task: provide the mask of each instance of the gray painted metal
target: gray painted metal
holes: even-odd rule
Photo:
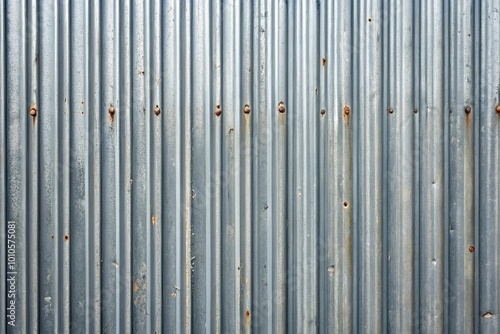
[[[140,332],[281,332],[499,333],[500,329],[500,0],[420,1],[373,0],[365,1],[189,1],[171,0],[89,1],[5,0],[0,2],[0,245],[0,281],[7,282],[7,220],[16,223],[16,328],[7,325],[8,289],[2,284],[0,303],[0,332]]]

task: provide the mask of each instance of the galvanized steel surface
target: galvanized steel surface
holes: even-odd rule
[[[0,291],[0,332],[151,332],[283,332],[499,333],[500,325],[500,0],[423,1],[370,0],[366,1],[162,1],[158,0],[102,1],[1,0],[0,4],[0,160],[1,282],[7,280],[7,221],[16,222],[16,328],[7,325],[7,288]]]

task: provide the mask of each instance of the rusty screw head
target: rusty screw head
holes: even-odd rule
[[[321,109],[320,111],[321,115],[325,115],[326,114],[326,110],[325,109]]]
[[[350,113],[350,108],[349,106],[345,106],[344,109],[344,113],[347,117]]]
[[[417,108],[413,108],[415,109],[413,110],[415,114],[418,113],[418,109]]]
[[[249,114],[251,110],[250,109],[249,105],[247,104],[245,104],[244,108],[244,112],[245,114]]]
[[[470,253],[474,252],[475,249],[474,246],[470,245],[472,246],[469,246],[469,252],[472,252]]]
[[[465,109],[465,113],[468,114],[471,112],[471,107],[470,106],[466,106]]]
[[[32,106],[29,111],[30,115],[34,117],[37,115],[37,110],[35,106]]]
[[[156,115],[158,116],[159,115],[161,111],[158,105],[156,105],[154,109],[155,116]]]
[[[219,104],[217,104],[216,107],[215,112],[214,112],[216,116],[220,116],[222,111],[221,112],[221,108]]]
[[[115,107],[114,109],[113,105],[110,105],[109,109],[108,110],[109,113],[112,117],[115,113]]]
[[[390,106],[388,109],[388,113],[392,114],[393,112],[393,110]]]
[[[500,105],[497,105],[495,109],[497,114],[500,114]]]
[[[284,113],[285,111],[285,107],[284,102],[281,101],[280,103],[279,101],[278,110],[280,113]]]

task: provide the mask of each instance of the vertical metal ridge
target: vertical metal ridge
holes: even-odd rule
[[[237,49],[238,33],[233,27],[237,24],[235,16],[237,1],[221,2],[223,18],[222,24],[221,85],[222,89],[220,105],[218,100],[216,105],[222,107],[222,114],[214,117],[221,118],[222,128],[222,138],[221,142],[222,152],[221,170],[223,183],[222,194],[222,205],[221,238],[222,256],[221,277],[223,289],[221,293],[222,302],[221,306],[225,315],[222,319],[222,332],[233,330],[237,332],[241,331],[239,294],[240,296],[239,274],[237,270],[240,255],[239,232],[240,221],[239,212],[239,197],[240,189],[238,179],[239,175],[239,133],[240,129],[238,116],[239,84],[237,75],[239,54]]]
[[[116,161],[117,178],[116,183],[118,200],[117,211],[117,227],[116,231],[117,245],[117,265],[118,272],[117,287],[117,317],[116,332],[130,332],[132,328],[132,244],[132,190],[133,186],[131,158],[132,154],[132,145],[133,103],[132,98],[133,82],[132,61],[133,34],[132,27],[132,0],[117,7],[118,17],[124,18],[118,21],[119,25],[118,29],[119,35],[117,50],[120,54],[120,58],[115,68],[116,74],[115,83],[116,97],[119,102],[118,114],[116,121],[116,129],[118,145]]]
[[[102,168],[101,151],[102,131],[100,126],[101,96],[101,86],[100,74],[103,70],[101,54],[101,4],[96,0],[88,4],[87,24],[89,25],[87,44],[88,51],[87,56],[87,65],[88,69],[86,106],[85,110],[87,126],[87,142],[86,156],[88,160],[86,167],[85,197],[87,202],[85,213],[85,221],[87,225],[86,255],[87,259],[85,310],[86,332],[100,332],[102,316],[101,311],[101,302],[102,298],[101,289],[102,285],[101,280],[101,260],[103,256],[100,243],[101,235],[101,195],[101,172]],[[72,327],[73,321],[69,326]]]
[[[151,76],[149,81],[151,86],[152,101],[150,108],[154,111],[149,110],[150,116],[153,120],[151,129],[152,133],[152,153],[153,158],[152,173],[152,202],[151,233],[151,257],[150,266],[152,266],[151,273],[152,277],[149,285],[151,304],[150,308],[152,332],[158,332],[161,330],[162,316],[162,300],[164,292],[162,288],[162,260],[161,256],[162,242],[162,231],[163,217],[161,213],[162,203],[161,177],[163,165],[162,162],[161,118],[164,111],[163,101],[161,92],[162,87],[161,46],[161,29],[160,25],[161,9],[161,1],[154,0],[150,13],[154,23],[151,28],[153,45],[156,45],[152,50],[150,58],[152,65],[150,69]],[[155,115],[157,106],[160,111],[159,115]]]
[[[448,57],[450,66],[449,77],[449,111],[445,109],[449,116],[449,186],[448,190],[449,198],[449,230],[444,234],[449,236],[449,279],[445,281],[445,287],[448,292],[447,306],[448,310],[447,327],[450,333],[474,331],[474,252],[470,252],[469,247],[478,248],[474,241],[474,199],[475,195],[474,182],[474,136],[478,111],[475,106],[474,91],[474,61],[473,44],[475,40],[474,32],[473,1],[465,1],[461,3],[450,2],[449,11],[450,24]],[[464,113],[466,106],[472,107],[472,114]],[[461,79],[469,77],[467,81]]]
[[[283,333],[287,332],[286,320],[287,312],[287,212],[287,177],[288,173],[287,148],[287,119],[295,114],[290,113],[291,108],[283,113],[275,111],[273,131],[275,135],[274,142],[274,152],[273,156],[277,157],[273,172],[274,187],[276,199],[274,209],[273,226],[275,226],[275,235],[273,243],[274,261],[273,265],[275,280],[274,284],[276,293],[275,301],[276,309],[275,322],[273,326],[273,332]],[[275,61],[274,78],[276,89],[274,93],[274,101],[284,101],[286,106],[291,107],[291,102],[288,98],[287,90],[288,78],[287,74],[288,60],[288,23],[289,19],[288,14],[288,4],[286,1],[274,2],[276,8],[275,28],[274,57]]]
[[[214,230],[211,234],[213,237],[213,249],[210,253],[213,258],[213,266],[210,273],[213,280],[213,289],[214,309],[213,313],[214,319],[213,332],[217,333],[222,331],[222,317],[223,313],[222,304],[222,230],[222,168],[221,164],[222,158],[222,123],[220,119],[213,119],[210,111],[207,117],[211,117],[210,124],[214,126],[213,136],[214,152],[212,165],[215,171],[214,175],[215,179],[214,184],[215,197],[214,202],[213,225],[210,227]],[[222,38],[223,28],[222,21],[223,17],[222,8],[222,2],[218,0],[211,2],[213,4],[214,28],[211,37],[214,51],[211,60],[213,68],[213,75],[212,79],[214,84],[213,98],[210,100],[214,103],[208,108],[211,112],[213,104],[219,103],[222,99]]]
[[[325,250],[327,246],[327,239],[326,235],[327,227],[327,212],[323,208],[330,206],[326,197],[326,191],[325,182],[327,175],[327,154],[320,154],[327,151],[326,135],[327,131],[327,121],[330,116],[327,110],[327,101],[328,97],[326,84],[327,82],[327,63],[328,65],[327,42],[328,28],[330,23],[327,16],[328,12],[328,4],[322,1],[319,6],[319,37],[318,41],[319,53],[318,65],[319,69],[319,101],[318,110],[314,110],[314,117],[319,117],[318,134],[319,141],[318,148],[320,152],[318,162],[318,175],[320,181],[318,187],[318,207],[319,211],[318,216],[319,225],[318,230],[318,292],[326,291],[329,273],[327,268],[329,267],[327,256],[325,254]],[[324,293],[319,293],[318,326],[318,333],[326,333],[328,326],[328,295]]]
[[[500,310],[500,265],[500,247],[498,241],[500,237],[500,186],[498,180],[500,173],[500,115],[496,109],[500,104],[500,64],[498,60],[500,40],[500,7],[497,1],[481,1],[480,60],[480,74],[479,117],[478,121],[480,130],[479,137],[479,184],[479,275],[479,332],[498,332],[500,328],[499,314]]]
[[[357,138],[358,182],[354,189],[357,193],[353,200],[358,216],[354,220],[358,236],[358,281],[358,292],[355,305],[358,311],[358,331],[367,331],[382,332],[383,324],[382,289],[377,288],[383,286],[382,260],[383,256],[382,251],[383,216],[382,211],[383,195],[382,170],[383,172],[382,160],[376,160],[382,155],[383,121],[384,110],[381,91],[383,90],[383,51],[382,38],[385,16],[381,0],[366,4],[362,1],[358,1],[358,13],[360,29],[357,34],[358,40],[357,44],[358,62],[358,82],[360,93],[356,103],[355,114],[357,134],[353,135]]]
[[[444,96],[444,65],[444,4],[424,1],[421,5],[421,9],[424,18],[434,19],[421,21],[420,50],[421,71],[419,108],[420,132],[419,145],[422,149],[420,155],[420,182],[419,186],[420,206],[420,219],[419,223],[420,235],[419,273],[420,277],[420,309],[417,329],[426,332],[435,329],[444,330],[444,271],[446,260],[444,256],[444,230],[445,226],[444,213],[444,151],[445,147]],[[401,110],[406,113],[411,114],[411,105],[409,110]]]
[[[38,288],[38,263],[39,259],[38,248],[38,227],[39,221],[38,217],[39,205],[39,168],[38,125],[37,121],[34,125],[28,116],[27,123],[29,133],[27,147],[29,151],[28,158],[31,163],[31,173],[28,173],[29,183],[26,189],[33,189],[28,194],[28,203],[32,203],[27,220],[26,234],[28,261],[29,264],[26,273],[28,282],[26,291],[27,295],[26,301],[30,305],[37,305],[39,299]],[[28,105],[37,105],[38,99],[39,74],[38,65],[38,55],[39,51],[38,44],[38,6],[36,0],[32,0],[27,3],[32,8],[28,8],[28,22],[32,22],[31,33],[29,37],[30,47],[29,58],[30,64],[27,66],[31,72],[30,82],[27,88],[29,97]],[[38,317],[38,307],[26,309],[26,328],[34,331],[38,331],[39,318]],[[32,123],[31,128],[29,123]]]
[[[84,62],[76,65],[70,54],[71,46],[77,47],[71,43],[70,13],[72,8],[67,1],[66,6],[58,4],[54,15],[56,23],[55,36],[55,53],[58,53],[55,63],[57,70],[58,79],[54,96],[55,107],[53,111],[56,115],[56,122],[58,129],[57,134],[54,140],[58,142],[58,147],[55,166],[56,174],[55,179],[58,199],[53,203],[56,208],[59,226],[56,240],[59,244],[59,253],[61,257],[57,266],[58,276],[60,280],[56,286],[58,290],[58,310],[56,328],[57,332],[69,332],[71,319],[70,288],[74,287],[70,277],[71,269],[71,250],[73,242],[70,231],[76,227],[70,225],[71,218],[75,217],[75,221],[81,221],[83,217],[77,215],[83,211],[71,207],[73,196],[77,197],[78,191],[84,188],[85,178],[81,178],[76,182],[72,178],[78,174],[71,169],[78,169],[72,158],[81,154],[83,150],[72,150],[72,134],[76,137],[76,131],[72,131],[72,123],[78,120],[83,121],[83,117],[79,118],[72,116],[72,111],[76,112],[75,103],[76,96],[80,97],[75,91],[82,91],[83,110],[87,100],[85,83],[87,83],[88,69],[85,63],[87,56],[83,51]],[[71,65],[80,68],[82,73],[80,79],[69,74]],[[78,134],[85,138],[85,125],[78,127],[83,130]],[[74,84],[79,79],[83,83],[75,89]],[[83,19],[84,31],[83,35],[86,35],[87,24]],[[63,103],[63,96],[67,96],[70,103]],[[88,14],[84,8],[82,17],[86,18]],[[84,240],[85,236],[76,240]],[[83,45],[82,49],[85,50],[85,41]],[[74,187],[78,183],[78,188]],[[76,286],[74,290],[79,290]]]
[[[184,13],[185,30],[184,41],[184,50],[185,54],[182,58],[183,61],[184,79],[181,86],[183,89],[183,106],[184,114],[183,143],[184,179],[184,206],[185,210],[184,221],[184,239],[183,237],[184,245],[184,284],[186,292],[184,301],[185,313],[185,329],[186,333],[192,332],[192,300],[193,292],[192,288],[191,265],[192,201],[192,144],[191,127],[193,115],[193,103],[192,80],[194,79],[192,66],[194,45],[192,41],[194,23],[193,20],[193,3],[186,3]]]
[[[275,87],[266,90],[262,98],[265,110],[267,111],[263,120],[266,131],[266,145],[265,149],[266,163],[264,175],[265,189],[264,203],[265,218],[262,220],[266,222],[265,230],[263,229],[265,241],[264,254],[265,262],[266,281],[265,288],[268,307],[264,310],[265,324],[262,328],[266,328],[268,332],[273,332],[276,316],[275,288],[274,261],[274,242],[275,230],[274,226],[277,222],[273,221],[273,214],[276,205],[273,195],[274,182],[273,177],[273,169],[274,165],[273,156],[274,133],[273,120],[275,116],[276,109],[272,107],[277,103],[274,101],[275,95]],[[273,48],[277,32],[276,25],[275,1],[264,0],[263,5],[265,21],[263,36],[264,39],[263,44],[265,57],[266,61],[264,65],[265,71],[262,79],[266,87],[273,87],[273,83],[275,63]]]
[[[253,98],[252,73],[255,70],[253,66],[253,52],[244,52],[247,50],[253,50],[254,46],[252,36],[252,20],[247,18],[252,18],[254,14],[252,3],[244,0],[240,18],[242,22],[241,41],[240,49],[241,55],[241,60],[239,66],[241,74],[240,105],[236,105],[236,111],[242,114],[241,121],[242,125],[241,146],[242,144],[240,176],[241,189],[241,210],[240,212],[242,252],[240,264],[240,279],[242,283],[241,310],[241,314],[243,318],[241,332],[246,333],[250,333],[252,328],[252,320],[255,309],[252,304],[252,286],[253,282],[252,277],[252,205],[253,201],[252,194],[252,155],[255,149],[252,144],[252,123],[254,119],[253,114],[256,109],[256,102]],[[250,107],[249,114],[245,110],[246,106]]]
[[[416,192],[412,183],[406,180],[412,180],[414,169],[413,151],[414,147],[413,108],[413,39],[413,7],[411,3],[397,3],[391,0],[388,8],[389,38],[385,56],[389,58],[387,77],[387,146],[387,197],[388,261],[387,267],[388,293],[388,326],[387,330],[391,332],[409,332],[413,330],[415,322],[414,315],[414,232],[415,226],[413,205]]]
[[[235,281],[234,286],[235,292],[234,296],[235,312],[235,329],[237,333],[241,333],[245,326],[242,320],[244,312],[241,295],[242,295],[241,266],[241,254],[243,249],[241,240],[242,236],[241,232],[242,218],[241,212],[242,202],[241,179],[242,174],[241,161],[241,150],[242,142],[241,137],[242,133],[241,100],[241,56],[242,52],[241,43],[241,2],[237,0],[232,3],[233,9],[231,16],[233,18],[232,25],[234,31],[232,37],[232,50],[234,55],[232,59],[232,78],[231,82],[235,88],[234,89],[231,104],[227,107],[231,108],[230,113],[233,122],[234,132],[233,138],[234,152],[234,163],[233,170],[228,174],[235,178],[230,181],[234,183],[234,267],[230,267],[234,273]],[[227,185],[231,186],[231,182]],[[228,217],[230,221],[232,217]]]
[[[288,79],[287,84],[289,105],[288,110],[294,116],[289,118],[286,129],[289,140],[287,141],[288,173],[287,186],[287,214],[288,218],[287,227],[287,289],[288,287],[287,299],[288,307],[286,328],[290,332],[295,332],[297,329],[298,312],[297,299],[297,277],[298,273],[296,264],[297,260],[298,250],[296,246],[297,232],[297,213],[296,209],[298,201],[297,172],[296,165],[297,139],[295,135],[297,132],[297,122],[298,112],[296,79],[298,70],[296,53],[297,17],[295,14],[297,6],[297,2],[290,2],[288,5],[288,45],[287,56],[289,60],[287,65]]]
[[[117,244],[117,229],[120,222],[118,212],[119,202],[118,189],[116,180],[120,178],[117,162],[119,146],[117,128],[121,110],[119,102],[119,65],[121,57],[119,35],[119,9],[114,1],[101,2],[100,12],[102,15],[99,21],[99,41],[96,41],[98,48],[96,52],[99,57],[100,68],[95,67],[97,88],[94,111],[98,133],[88,139],[97,137],[100,145],[96,146],[96,154],[99,158],[99,176],[101,180],[100,184],[88,185],[94,187],[99,196],[95,196],[96,210],[100,218],[100,237],[95,242],[100,251],[99,273],[101,278],[100,285],[100,290],[96,297],[98,297],[102,306],[99,313],[100,322],[94,324],[103,331],[116,331],[118,311],[117,283],[119,278],[119,264]],[[108,112],[114,110],[113,116]]]
[[[148,303],[150,287],[148,283],[150,279],[149,257],[150,247],[140,247],[139,245],[149,244],[148,239],[151,217],[150,167],[151,161],[149,146],[151,109],[150,102],[151,92],[148,78],[152,76],[149,59],[150,50],[145,45],[149,42],[148,17],[149,1],[134,0],[131,4],[130,11],[130,59],[131,83],[130,87],[132,96],[129,107],[131,115],[130,132],[130,175],[131,180],[130,195],[131,224],[130,228],[131,248],[130,258],[131,264],[131,331],[136,332],[150,332],[149,323],[151,310],[148,310]]]

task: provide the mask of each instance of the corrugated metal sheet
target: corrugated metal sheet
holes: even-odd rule
[[[373,0],[365,1],[181,1],[139,0],[91,1],[5,0],[0,2],[0,214],[3,229],[0,244],[0,281],[10,278],[7,220],[15,223],[16,298],[9,297],[10,282],[0,295],[0,332],[150,332],[283,332],[499,333],[500,323],[500,0],[420,1]],[[16,328],[9,326],[10,302],[15,299]]]

